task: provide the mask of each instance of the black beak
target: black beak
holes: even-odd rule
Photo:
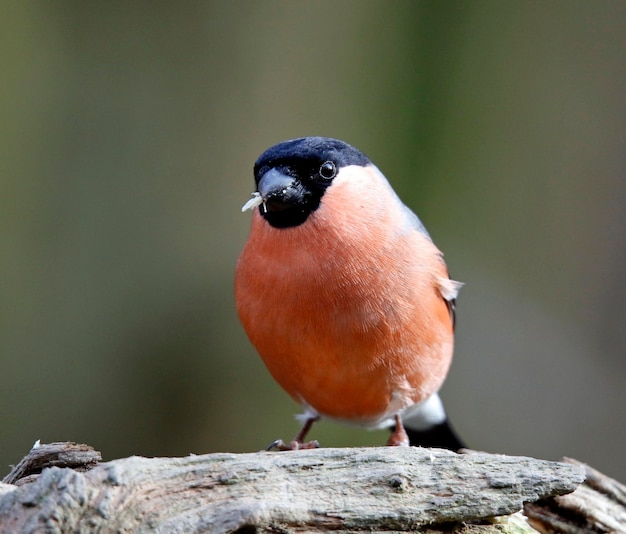
[[[304,199],[303,188],[297,179],[285,174],[274,168],[266,172],[260,179],[257,186],[257,189],[263,200],[263,206],[260,208],[270,212],[275,211],[281,211],[296,207],[302,204]]]

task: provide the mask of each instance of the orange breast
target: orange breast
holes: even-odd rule
[[[452,326],[447,307],[437,289],[437,278],[448,276],[440,253],[428,237],[414,229],[408,229],[400,214],[382,205],[373,213],[369,210],[347,211],[346,204],[354,201],[354,191],[335,183],[325,194],[322,206],[301,226],[285,229],[274,229],[256,212],[253,217],[251,233],[238,262],[235,285],[237,307],[244,328],[272,375],[295,400],[326,416],[372,426],[405,407],[424,399],[439,389],[450,365],[453,346]],[[372,196],[383,194],[373,189]]]

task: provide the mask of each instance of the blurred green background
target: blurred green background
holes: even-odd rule
[[[232,294],[234,264],[248,232],[251,214],[239,212],[253,188],[252,163],[265,148],[284,139],[307,135],[338,136],[360,148],[383,170],[403,199],[419,214],[446,257],[453,277],[466,283],[459,300],[456,357],[443,393],[451,419],[470,446],[482,450],[555,459],[568,454],[624,480],[626,311],[626,6],[625,2],[377,1],[290,2],[4,2],[0,8],[2,74],[0,117],[0,465],[5,473],[36,441],[74,440],[94,445],[108,459],[130,455],[159,455],[258,450],[277,437],[290,438],[298,429],[292,415],[300,410],[271,379],[238,324]],[[324,422],[311,433],[326,446],[383,444],[387,436]]]

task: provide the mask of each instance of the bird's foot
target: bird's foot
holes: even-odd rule
[[[279,451],[293,451],[298,450],[319,448],[320,446],[318,441],[314,440],[307,442],[303,442],[295,440],[286,443],[281,439],[277,439],[269,445],[266,449],[266,451],[278,450]]]
[[[396,415],[395,417],[396,423],[395,427],[388,440],[387,446],[401,446],[406,447],[410,446],[409,438],[405,430],[400,417]]]
[[[291,441],[287,443],[280,439],[276,440],[269,445],[266,450],[268,451],[276,449],[275,450],[283,451],[309,449],[319,448],[320,446],[317,440],[307,442],[303,441],[314,423],[319,420],[319,415],[314,415],[306,418],[303,426],[297,436]]]

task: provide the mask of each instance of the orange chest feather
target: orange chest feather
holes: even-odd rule
[[[245,329],[273,376],[293,398],[324,415],[348,420],[373,421],[385,416],[393,409],[419,401],[438,389],[446,373],[452,355],[452,329],[447,308],[437,289],[437,278],[448,276],[439,251],[425,235],[416,230],[392,234],[393,221],[334,221],[332,227],[314,216],[297,228],[273,229],[255,212],[250,238],[239,260],[236,275],[236,296],[238,311]]]

